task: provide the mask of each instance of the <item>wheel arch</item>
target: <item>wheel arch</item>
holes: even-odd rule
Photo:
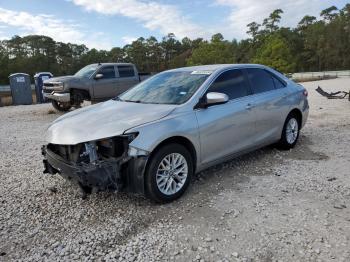
[[[157,198],[157,194],[152,191],[152,187],[150,187],[149,181],[146,177],[148,171],[151,165],[151,161],[150,161],[155,154],[163,147],[170,144],[175,144],[180,145],[186,148],[188,151],[192,159],[193,165],[193,174],[195,173],[196,167],[197,155],[196,150],[194,145],[191,140],[183,136],[172,136],[165,139],[159,143],[157,145],[152,151],[149,155],[147,161],[145,168],[145,174],[143,177],[143,190],[146,196],[150,197],[150,198],[155,200],[157,202],[167,202],[170,200],[158,199]],[[177,197],[175,197],[175,199],[179,197],[180,195]],[[185,183],[188,185],[189,181],[188,183]]]
[[[83,95],[83,99],[91,100],[91,96],[89,91],[87,90],[76,88],[71,88],[70,90],[70,94],[72,95],[78,93],[82,94]]]
[[[193,172],[195,173],[196,168],[197,164],[197,153],[194,144],[187,138],[183,136],[173,136],[165,139],[156,146],[153,150],[150,155],[150,159],[152,157],[157,150],[163,146],[174,143],[175,144],[179,144],[185,147],[189,152],[192,158],[193,164]]]
[[[297,118],[298,122],[300,128],[301,127],[303,119],[301,118],[303,118],[302,113],[298,108],[293,108],[295,109],[292,109],[289,113],[287,117],[292,114],[296,116],[298,119]]]

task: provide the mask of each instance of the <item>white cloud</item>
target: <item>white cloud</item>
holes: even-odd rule
[[[232,36],[240,39],[246,36],[247,29],[246,25],[253,21],[260,23],[274,10],[279,8],[283,10],[285,14],[282,14],[281,24],[284,26],[296,26],[299,21],[307,14],[317,16],[321,10],[332,5],[332,1],[308,0],[288,0],[290,1],[282,0],[240,0],[215,0],[216,4],[229,7],[231,11],[227,21],[230,25],[226,29],[225,36]]]
[[[176,6],[163,4],[152,1],[147,2],[138,0],[72,0],[76,5],[84,7],[87,11],[93,11],[107,15],[120,15],[131,18],[143,23],[144,27],[151,30],[159,30],[162,34],[172,33],[181,38],[186,36],[191,37],[198,37],[204,35],[200,27],[192,22],[180,12]]]
[[[51,37],[57,41],[81,44],[86,44],[88,47],[102,49],[106,48],[108,49],[112,47],[112,43],[108,38],[104,39],[99,35],[98,37],[92,34],[88,34],[80,30],[80,26],[71,22],[69,23],[62,20],[58,19],[51,15],[43,14],[35,15],[25,12],[14,11],[2,8],[0,8],[0,23],[5,24],[0,26],[10,26],[18,28],[22,32],[21,35],[33,34],[44,35]],[[12,35],[7,36],[12,38]]]
[[[122,39],[123,43],[126,44],[130,44],[134,41],[137,40],[137,37],[129,36],[123,36]]]
[[[213,33],[221,32],[228,40],[233,38],[240,39],[245,38],[247,29],[246,25],[253,21],[261,23],[263,19],[269,15],[274,9],[281,8],[285,12],[282,16],[281,24],[284,26],[295,26],[305,14],[318,15],[322,9],[334,4],[334,1],[302,0],[214,0],[213,12],[215,12],[215,5],[224,6],[229,12],[229,16],[218,20],[216,24],[209,24],[204,28],[194,23],[189,17],[185,16],[177,6],[162,3],[158,0],[66,0],[84,8],[88,11],[106,15],[117,15],[127,17],[136,20],[149,30],[158,31],[163,34],[173,33],[179,38],[187,36],[191,38],[203,37],[208,39]],[[14,27],[19,29],[20,35],[29,34],[40,34],[49,36],[58,41],[85,44],[90,48],[105,49],[109,49],[113,46],[112,37],[102,32],[98,33],[89,31],[90,29],[78,24],[73,20],[63,20],[51,15],[43,14],[34,15],[27,12],[23,12],[5,9],[0,7],[0,38],[9,37],[9,29]],[[135,40],[137,37],[127,35],[122,38],[123,43],[128,44]]]
[[[62,20],[56,19],[52,16],[43,14],[37,15],[33,15],[29,13],[25,12],[18,12],[0,8],[0,22],[11,26],[18,27],[19,29],[27,31],[31,33],[45,35],[52,37],[59,41],[65,41],[70,40],[75,41],[79,40],[83,38],[83,33],[80,32],[75,25],[69,24],[65,24]]]

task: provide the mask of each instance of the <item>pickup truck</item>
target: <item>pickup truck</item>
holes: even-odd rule
[[[43,86],[43,92],[44,96],[51,101],[54,108],[60,111],[67,111],[72,107],[79,108],[85,99],[93,103],[107,100],[117,96],[135,85],[148,76],[146,75],[142,75],[138,73],[136,66],[130,63],[97,63],[88,65],[81,69],[74,76],[64,76],[51,78],[44,81]]]

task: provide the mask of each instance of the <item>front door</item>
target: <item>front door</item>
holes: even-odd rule
[[[119,77],[119,86],[118,93],[120,94],[124,92],[134,86],[139,83],[139,77],[136,73],[133,65],[119,65],[117,66]]]
[[[94,95],[95,99],[100,100],[102,100],[112,98],[116,96],[118,92],[118,78],[116,77],[115,68],[113,65],[107,65],[109,66],[104,66],[98,70],[96,74],[100,74],[104,75],[102,77],[98,79],[94,79],[93,87],[94,91]]]
[[[205,164],[248,148],[252,146],[252,141],[254,136],[256,119],[254,111],[252,110],[254,103],[248,83],[244,74],[240,69],[234,69],[223,72],[213,83],[206,92],[218,92],[227,94],[230,100],[224,104],[211,106],[205,109],[196,109],[195,113],[198,121],[201,146],[201,162]]]

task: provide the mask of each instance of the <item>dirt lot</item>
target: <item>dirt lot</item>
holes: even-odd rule
[[[314,90],[319,85],[328,90],[350,89],[350,79],[335,79],[304,84],[309,89],[311,110],[308,123],[302,132],[298,146],[293,150],[285,152],[269,147],[207,170],[196,177],[188,191],[179,201],[165,205],[156,205],[142,198],[119,193],[99,193],[82,200],[77,189],[60,177],[43,175],[40,148],[44,142],[44,129],[60,114],[52,114],[51,105],[15,106],[0,108],[0,261],[19,260],[84,260],[155,261],[159,260],[200,261],[350,261],[350,103],[346,100],[328,100],[318,95]]]

